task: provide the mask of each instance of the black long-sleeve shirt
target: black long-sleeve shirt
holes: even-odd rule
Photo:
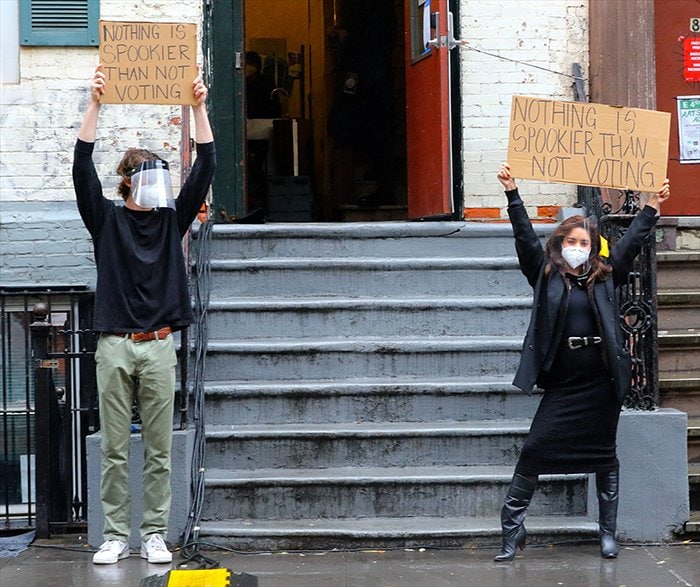
[[[508,213],[512,225],[520,268],[534,290],[532,315],[524,343],[520,364],[513,383],[517,387],[531,394],[541,372],[548,370],[563,336],[563,329],[557,327],[563,323],[558,318],[565,292],[566,284],[559,272],[552,272],[546,279],[542,273],[546,262],[545,252],[516,189],[505,192],[509,200]],[[631,269],[634,259],[641,249],[644,240],[656,223],[656,209],[646,205],[637,215],[625,233],[611,248],[608,261],[612,268],[612,277],[594,284],[592,294],[601,329],[600,333],[608,366],[618,399],[621,403],[629,391],[630,373],[630,358],[621,328],[615,288],[622,284]]]
[[[97,269],[96,297],[93,329],[99,332],[130,332],[153,331],[168,326],[175,330],[182,328],[191,323],[193,318],[191,307],[186,267],[181,245],[181,241],[197,214],[205,198],[212,180],[216,162],[215,143],[197,144],[197,159],[175,202],[177,209],[163,208],[146,211],[133,210],[105,198],[92,159],[94,144],[78,139],[74,151],[73,180],[80,215],[92,238]]]

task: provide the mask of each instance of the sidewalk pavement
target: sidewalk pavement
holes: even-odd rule
[[[244,572],[257,576],[260,587],[503,587],[507,586],[530,587],[700,587],[700,543],[679,543],[671,545],[622,545],[618,560],[600,559],[597,542],[583,543],[528,547],[510,563],[492,562],[497,549],[403,549],[380,551],[239,554],[218,550],[201,550],[203,554],[235,572]],[[30,547],[14,557],[0,558],[0,587],[139,587],[143,578],[163,574],[184,561],[176,551],[171,565],[150,565],[133,552],[131,556],[115,565],[96,566],[92,564],[92,551],[73,538],[63,540],[35,541]]]

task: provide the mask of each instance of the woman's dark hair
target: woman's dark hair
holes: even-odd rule
[[[562,256],[562,242],[569,233],[576,228],[581,228],[589,234],[591,242],[591,249],[587,264],[590,270],[586,283],[591,284],[597,281],[604,281],[613,268],[600,257],[600,235],[597,222],[594,218],[587,218],[579,214],[566,219],[558,226],[550,237],[546,245],[545,250],[548,261],[545,270],[545,275],[549,275],[551,271],[566,272],[567,265]]]
[[[139,165],[145,161],[157,160],[161,159],[157,155],[145,149],[130,148],[124,154],[117,168],[117,174],[121,176],[121,181],[117,188],[121,197],[126,201],[131,193],[130,185],[125,182],[134,174]]]

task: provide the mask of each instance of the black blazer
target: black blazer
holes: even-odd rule
[[[554,332],[561,303],[564,298],[566,287],[563,277],[557,272],[545,277],[544,270],[546,262],[544,250],[532,226],[524,206],[518,197],[516,202],[509,206],[508,211],[515,238],[516,249],[521,270],[534,290],[532,314],[524,342],[520,363],[513,384],[529,394],[533,392],[550,350],[557,347],[561,341],[554,339],[562,335]],[[616,288],[625,282],[634,260],[640,251],[645,238],[657,223],[656,210],[647,205],[635,218],[623,236],[611,249],[608,261],[613,268],[612,277],[593,285],[593,299],[603,328],[602,336],[610,374],[617,397],[621,403],[629,392],[631,380],[631,362],[629,352],[626,347],[620,322]]]

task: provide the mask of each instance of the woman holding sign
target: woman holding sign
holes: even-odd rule
[[[600,255],[600,237],[595,220],[576,215],[561,223],[543,249],[531,224],[508,165],[504,163],[498,175],[508,199],[508,213],[513,229],[520,268],[534,290],[533,308],[514,385],[530,394],[538,385],[544,392],[519,458],[501,513],[502,548],[495,561],[513,560],[517,548],[523,549],[526,542],[525,517],[540,474],[595,473],[598,499],[601,555],[605,558],[617,558],[618,546],[615,539],[618,499],[619,464],[616,453],[616,433],[622,403],[630,388],[631,362],[620,325],[615,288],[624,283],[645,238],[655,226],[661,203],[670,198],[669,180],[665,180],[662,189],[653,195],[634,220],[623,237],[613,246],[607,259]]]

